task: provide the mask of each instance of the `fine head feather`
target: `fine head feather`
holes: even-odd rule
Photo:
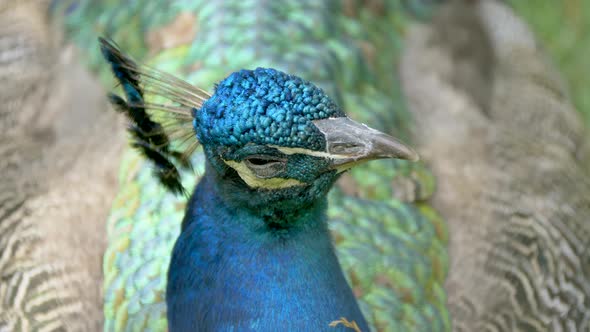
[[[123,90],[125,98],[115,94],[109,94],[109,100],[117,111],[124,114],[130,122],[128,128],[132,141],[131,145],[139,151],[154,164],[154,172],[162,184],[169,190],[176,194],[186,194],[186,190],[182,186],[179,172],[175,162],[186,168],[191,168],[189,158],[197,147],[198,143],[192,124],[194,114],[210,96],[207,92],[171,75],[143,65],[139,65],[129,57],[122,53],[115,43],[103,38],[99,38],[100,47],[104,58],[110,65],[114,75]]]

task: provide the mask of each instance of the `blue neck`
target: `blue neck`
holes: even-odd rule
[[[222,181],[213,177],[209,168],[190,201],[183,225],[183,230],[176,243],[169,271],[167,294],[168,316],[170,331],[340,331],[327,325],[343,316],[358,323],[363,331],[369,331],[350,288],[346,283],[332,246],[326,223],[326,201],[325,197],[289,216],[289,228],[275,229],[268,226],[263,218],[224,199]]]

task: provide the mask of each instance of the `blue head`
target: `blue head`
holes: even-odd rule
[[[341,172],[362,161],[380,158],[394,158],[416,159],[415,153],[393,138],[349,119],[339,107],[320,88],[300,78],[272,69],[259,68],[255,70],[242,70],[232,74],[217,85],[215,92],[194,114],[194,125],[196,133],[206,152],[211,169],[224,185],[224,196],[232,202],[263,214],[273,215],[279,210],[283,214],[311,203],[324,196]]]
[[[202,144],[218,144],[237,147],[253,144],[303,148],[320,151],[325,150],[325,140],[311,121],[333,117],[341,117],[345,116],[341,109],[318,87],[300,78],[273,69],[259,68],[255,70],[243,70],[233,73],[217,85],[214,95],[204,103],[202,109],[196,112],[195,125],[199,139]]]

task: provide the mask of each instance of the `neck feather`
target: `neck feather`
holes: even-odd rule
[[[261,216],[233,205],[221,196],[224,192],[214,177],[206,174],[193,195],[183,223],[183,230],[175,246],[170,267],[167,294],[170,325],[208,327],[212,330],[231,328],[239,330],[266,330],[270,327],[275,327],[279,330],[326,330],[331,321],[344,317],[354,320],[362,327],[366,326],[355,299],[344,277],[332,246],[325,219],[326,202],[325,197],[287,216],[290,227],[274,228]]]

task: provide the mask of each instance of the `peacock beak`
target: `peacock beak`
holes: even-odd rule
[[[313,123],[323,134],[326,140],[326,151],[333,162],[332,168],[336,169],[340,172],[356,165],[370,160],[390,158],[403,159],[413,161],[418,161],[419,157],[417,153],[399,140],[391,136],[345,117],[340,117],[312,121]]]

